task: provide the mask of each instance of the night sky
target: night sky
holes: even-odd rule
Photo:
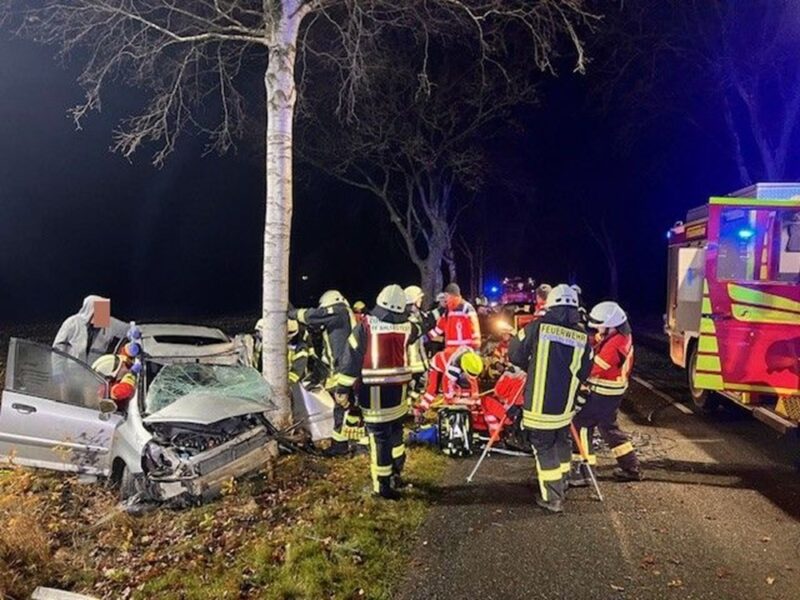
[[[227,157],[203,156],[204,140],[186,135],[162,170],[150,166],[146,151],[130,162],[108,151],[114,124],[140,106],[141,97],[122,87],[107,91],[102,114],[92,114],[78,133],[65,111],[82,99],[75,64],[64,67],[53,59],[54,49],[8,38],[7,32],[0,35],[0,323],[55,320],[76,311],[84,294],[95,293],[111,296],[115,314],[123,318],[189,317],[257,313],[260,305],[262,228],[264,208],[262,149],[246,143]],[[624,107],[607,114],[595,110],[591,76],[570,75],[569,69],[544,84],[541,104],[517,115],[526,128],[518,138],[494,143],[491,155],[496,178],[512,168],[534,187],[529,202],[510,201],[499,184],[483,191],[483,207],[492,217],[484,232],[496,242],[487,266],[488,282],[515,273],[555,283],[570,278],[582,285],[589,301],[603,299],[607,289],[607,268],[585,225],[604,217],[614,238],[620,262],[621,302],[633,311],[659,314],[663,309],[666,230],[691,207],[740,187],[734,165],[707,136],[676,115],[654,119],[638,130],[632,146],[620,146],[619,127],[626,117]],[[291,301],[303,305],[329,287],[338,287],[352,299],[372,300],[381,285],[395,281],[405,285],[414,282],[415,269],[405,257],[399,240],[379,202],[299,163],[296,168]],[[508,231],[517,236],[514,244],[504,247]],[[709,109],[698,102],[696,119]]]

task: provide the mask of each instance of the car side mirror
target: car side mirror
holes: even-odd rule
[[[99,408],[101,415],[109,415],[117,411],[117,404],[113,400],[106,398],[100,400],[99,404]]]

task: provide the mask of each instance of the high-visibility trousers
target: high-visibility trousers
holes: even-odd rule
[[[407,389],[406,385],[361,385],[358,394],[358,401],[364,415],[367,434],[369,439],[370,459],[370,469],[374,491],[378,493],[390,487],[392,477],[401,475],[405,462],[405,451],[403,423],[406,415]]]
[[[571,467],[571,451],[569,426],[558,429],[551,430],[533,429],[526,429],[527,436],[534,450],[539,488],[542,499],[547,502],[551,502],[555,500],[565,500],[566,482]]]
[[[589,454],[589,464],[596,464],[596,457],[593,445],[594,429],[598,430],[620,466],[625,469],[635,471],[640,470],[640,464],[629,435],[621,429],[618,423],[618,412],[623,396],[609,396],[591,393],[584,407],[574,417],[573,422],[579,434],[582,444]],[[573,460],[581,461],[577,448],[573,448]]]

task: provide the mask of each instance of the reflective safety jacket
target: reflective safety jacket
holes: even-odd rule
[[[569,425],[575,413],[575,400],[579,386],[588,377],[592,362],[592,352],[589,337],[578,323],[577,309],[568,307],[556,307],[551,309],[540,319],[529,324],[512,340],[508,354],[513,364],[528,371],[524,394],[523,415],[523,427],[530,429],[558,429]]]
[[[460,397],[476,397],[479,391],[477,378],[467,375],[460,366],[461,357],[472,350],[468,347],[462,347],[453,352],[442,351],[438,353],[433,357],[428,375],[426,390],[421,403],[421,408],[428,409],[438,393],[442,394],[446,403],[451,403]]]
[[[400,315],[377,307],[351,333],[338,377],[338,393],[346,392],[360,380],[364,387],[357,394],[364,419],[368,423],[386,422],[403,417],[408,412],[404,391],[412,376],[408,355],[408,348],[422,334],[419,325],[409,322],[407,315]],[[383,394],[376,388],[397,388],[404,390],[397,394]]]
[[[408,349],[409,355],[409,365],[413,374],[417,375],[424,373],[428,370],[429,364],[428,356],[425,347],[423,338],[419,337],[414,343],[410,345]],[[409,318],[410,322],[421,327],[424,321],[424,315],[417,313],[412,313]]]
[[[347,346],[347,341],[356,323],[355,317],[349,306],[343,302],[332,306],[306,309],[293,309],[288,312],[289,319],[295,319],[300,323],[322,331],[323,341],[323,351],[322,360],[335,372],[339,372],[339,366]]]
[[[307,332],[303,331],[299,331],[292,340],[289,341],[287,355],[289,370],[289,380],[290,384],[297,383],[304,379],[308,371],[309,358],[314,355],[313,347],[311,347]]]
[[[467,346],[475,350],[479,350],[481,345],[481,332],[477,312],[469,302],[463,301],[456,309],[449,309],[439,319],[429,335],[433,337],[444,337],[446,347],[450,348],[455,347]]]
[[[602,396],[622,396],[627,390],[634,357],[632,337],[617,332],[609,336],[597,338],[594,349],[594,362],[588,380],[591,391]]]

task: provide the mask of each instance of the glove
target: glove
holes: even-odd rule
[[[506,414],[506,418],[510,420],[512,423],[516,421],[521,418],[522,414],[522,408],[518,405],[513,405],[507,410]]]
[[[133,364],[130,369],[130,372],[136,375],[138,375],[142,372],[143,366],[141,362],[142,361],[136,360]]]
[[[586,396],[579,394],[575,397],[575,408],[576,412],[578,412],[585,407],[588,400]]]
[[[349,393],[343,392],[336,392],[334,395],[335,402],[339,407],[347,409],[350,405],[350,397]]]
[[[345,415],[341,431],[343,436],[352,441],[358,441],[366,435],[363,418],[360,409],[356,407],[348,409]]]

